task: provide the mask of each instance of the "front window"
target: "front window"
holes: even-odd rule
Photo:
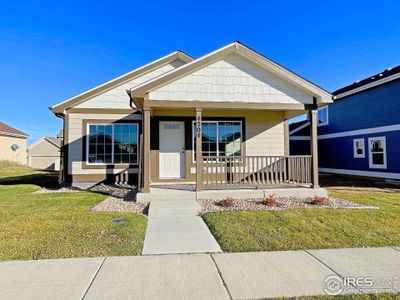
[[[88,163],[97,164],[117,164],[121,163],[132,164],[137,164],[138,142],[138,124],[90,124],[88,130],[88,152],[87,159]]]
[[[242,140],[241,131],[242,133],[241,127],[242,123],[239,121],[206,121],[202,123],[202,153],[203,157],[218,156],[241,156],[241,144]],[[196,145],[195,122],[193,122],[193,145],[194,161],[196,154]]]
[[[369,167],[372,168],[386,168],[386,141],[385,137],[377,137],[375,138],[370,138],[368,139],[369,147]]]
[[[328,106],[324,106],[326,107],[319,108],[318,111],[318,126],[322,126],[330,124],[329,123],[329,115]]]

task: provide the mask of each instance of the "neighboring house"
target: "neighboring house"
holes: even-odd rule
[[[12,161],[23,164],[26,164],[27,160],[26,151],[27,140],[29,137],[29,135],[8,125],[4,123],[0,122],[0,160],[7,160]]]
[[[60,151],[62,144],[62,138],[56,137],[42,137],[34,143],[28,147],[28,165],[33,168],[38,169],[53,170],[60,171]]]
[[[340,89],[334,92],[334,103],[323,109],[318,129],[319,161],[320,172],[389,179],[400,179],[400,66],[389,69]],[[309,154],[309,128],[307,120],[301,123],[291,124],[290,136],[291,154]]]
[[[76,185],[106,181],[138,181],[142,192],[149,192],[152,185],[173,183],[184,184],[195,183],[198,191],[204,188],[230,188],[252,186],[271,186],[304,185],[318,187],[317,161],[311,156],[289,158],[287,122],[289,118],[309,112],[316,127],[316,109],[331,102],[331,94],[237,41],[197,59],[178,51],[49,108],[64,121],[64,180]],[[312,139],[311,143],[316,153],[316,139]]]

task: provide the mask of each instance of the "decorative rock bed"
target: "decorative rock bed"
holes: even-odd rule
[[[140,203],[136,202],[136,190],[133,186],[117,185],[112,185],[100,184],[93,186],[69,187],[65,186],[61,186],[53,188],[42,188],[34,193],[49,193],[56,192],[54,193],[67,192],[96,192],[109,195],[105,200],[99,203],[90,210],[93,211],[123,212],[134,212],[146,215],[149,204],[145,202]]]
[[[267,210],[283,210],[301,208],[320,208],[343,209],[379,209],[379,207],[368,206],[343,199],[333,198],[325,198],[325,204],[321,205],[312,204],[313,198],[282,197],[281,197],[275,197],[276,205],[272,206],[269,206],[262,203],[264,199],[260,198],[233,200],[233,206],[224,206],[220,204],[220,201],[216,200],[198,200],[198,201],[202,208],[201,213],[209,212],[238,211]]]

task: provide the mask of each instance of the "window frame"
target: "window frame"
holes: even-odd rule
[[[326,122],[322,123],[320,122],[319,118],[318,114],[317,117],[318,117],[318,126],[324,126],[329,125],[329,107],[328,105],[326,106],[321,107],[317,110],[317,114],[319,113],[319,111],[326,110]]]
[[[369,168],[380,169],[387,169],[387,153],[386,138],[385,136],[381,136],[379,137],[372,137],[368,138],[368,142],[369,162]],[[380,165],[373,164],[371,143],[372,140],[381,140],[382,142],[382,146],[383,150],[382,155],[383,153],[383,163],[384,164]]]
[[[86,126],[86,157],[85,161],[86,165],[91,166],[101,166],[122,165],[138,165],[139,163],[139,124],[137,123],[87,123]],[[136,163],[115,163],[114,152],[114,126],[116,125],[133,125],[136,127],[137,131],[136,142],[137,148]],[[107,126],[111,125],[112,129],[112,153],[111,151],[112,162],[110,163],[106,163],[90,162],[89,159],[89,143],[90,129],[90,125],[97,125],[95,126],[102,125]]]
[[[353,139],[353,154],[354,158],[365,158],[365,139],[363,138],[356,138],[358,139]],[[357,150],[356,145],[357,142],[362,142],[362,148],[363,152],[362,154],[358,154],[356,150]]]
[[[220,119],[218,120],[202,120],[202,123],[216,123],[217,125],[216,139],[217,143],[217,155],[215,156],[219,156],[219,132],[218,123],[221,122],[235,122],[240,123],[240,146],[241,156],[243,156],[243,121],[241,120],[226,120]],[[191,136],[192,140],[192,163],[196,163],[195,150],[195,139],[194,132],[196,120],[192,120],[192,126],[191,130],[192,130]],[[203,163],[204,161],[204,157],[203,157]],[[236,156],[231,156],[234,157]]]

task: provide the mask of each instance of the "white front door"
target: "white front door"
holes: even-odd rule
[[[185,137],[184,122],[174,121],[161,121],[159,124],[159,178],[183,178],[185,175]]]

